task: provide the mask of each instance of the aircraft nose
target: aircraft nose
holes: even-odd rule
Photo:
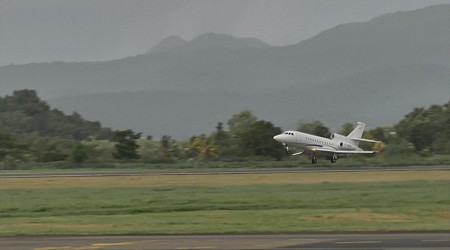
[[[279,141],[281,140],[282,135],[277,135],[273,137],[274,140]]]

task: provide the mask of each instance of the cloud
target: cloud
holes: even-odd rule
[[[160,0],[36,0],[0,0],[0,66],[11,63],[23,63],[53,61],[86,61],[109,60],[143,53],[166,37],[172,35],[178,35],[188,40],[207,32],[224,33],[241,37],[255,37],[273,45],[284,45],[298,42],[341,23],[363,21],[388,12],[415,9],[439,3],[450,3],[450,0],[343,0],[337,1],[323,0]]]

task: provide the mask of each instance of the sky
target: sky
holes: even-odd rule
[[[382,14],[405,10],[411,10],[442,3],[450,3],[450,0],[153,0],[0,0],[0,65],[61,61],[106,61],[144,53],[167,36],[178,35],[188,41],[206,32],[224,33],[238,37],[254,37],[273,45],[285,45],[297,43],[342,23],[367,21]]]

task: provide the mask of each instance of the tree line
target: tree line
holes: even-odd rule
[[[40,99],[35,90],[17,90],[10,96],[0,97],[0,168],[15,168],[17,165],[44,162],[68,163],[72,166],[81,166],[88,164],[137,162],[146,163],[169,163],[183,161],[242,161],[243,159],[264,160],[272,159],[281,160],[286,157],[283,146],[273,140],[273,136],[282,132],[280,128],[268,121],[258,119],[251,111],[245,110],[235,114],[225,123],[219,121],[213,133],[192,136],[187,140],[177,140],[167,135],[155,141],[151,136],[143,137],[141,133],[135,132],[129,129],[117,131],[102,127],[99,122],[86,121],[77,113],[67,115],[56,109],[51,109],[48,104]],[[379,127],[365,132],[364,137],[381,141],[384,143],[372,145],[368,144],[361,147],[373,147],[384,156],[406,155],[413,154],[428,156],[438,154],[450,154],[450,119],[449,103],[442,105],[434,105],[428,108],[415,108],[396,124],[392,126]],[[297,130],[329,138],[331,133],[329,128],[319,121],[299,122]],[[346,136],[355,126],[351,123],[345,123],[338,132]]]
[[[13,96],[0,97],[0,126],[8,129],[15,133],[22,134],[36,133],[43,137],[57,137],[76,140],[82,140],[91,137],[99,139],[106,139],[110,138],[112,134],[112,130],[108,128],[103,128],[99,122],[93,122],[84,120],[78,112],[74,112],[70,115],[65,115],[62,111],[55,109],[51,109],[47,103],[39,98],[35,90],[19,90],[13,92]]]

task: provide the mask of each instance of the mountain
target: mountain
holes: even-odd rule
[[[321,79],[326,82],[338,78],[369,69],[408,64],[430,64],[450,67],[450,48],[449,44],[450,38],[450,5],[439,5],[417,10],[398,12],[380,16],[367,22],[342,24],[321,33],[314,37],[287,48],[284,52],[295,56],[298,60],[296,64],[297,69],[301,71],[302,76],[316,80]]]
[[[147,54],[158,53],[189,53],[212,50],[236,50],[248,48],[267,48],[271,46],[257,39],[253,38],[236,38],[232,36],[224,34],[208,33],[203,34],[188,42],[177,36],[170,36],[164,39],[159,43],[152,48]]]
[[[339,78],[344,78],[366,70],[390,66],[421,63],[449,67],[450,41],[449,23],[450,19],[450,5],[439,5],[417,10],[388,14],[366,22],[339,25],[312,38],[290,46],[273,47],[255,46],[253,42],[228,36],[211,33],[202,35],[188,42],[171,38],[172,43],[165,47],[171,51],[182,50],[186,53],[147,53],[137,56],[105,62],[93,62],[71,63],[60,62],[19,65],[11,65],[0,67],[0,93],[10,93],[16,89],[23,88],[36,89],[45,99],[71,95],[92,93],[151,90],[197,90],[245,92],[249,93],[267,91],[286,86],[327,84]]]
[[[154,53],[162,53],[169,52],[173,51],[187,43],[188,42],[178,36],[173,35],[164,39],[159,43],[150,49],[147,53],[147,54]]]
[[[76,110],[89,119],[99,120],[107,126],[119,129],[131,128],[159,138],[164,135],[185,139],[192,135],[212,132],[219,121],[226,123],[232,115],[246,109],[252,110],[258,118],[270,121],[286,129],[296,129],[299,120],[305,121],[320,120],[338,131],[340,125],[349,122],[365,121],[371,127],[394,124],[414,107],[445,103],[449,97],[449,68],[431,67],[420,65],[411,65],[367,71],[344,79],[337,80],[329,87],[315,86],[309,87],[293,86],[266,93],[251,93],[188,91],[148,91],[88,94],[49,100],[49,103],[67,111]]]
[[[168,37],[144,54],[106,62],[65,63],[61,62],[0,66],[0,93],[10,93],[13,89],[28,88],[35,89],[53,105],[69,112],[75,110],[88,118],[102,121],[105,125],[115,128],[131,128],[156,136],[167,134],[175,136],[188,136],[213,130],[217,121],[226,121],[231,115],[244,109],[251,109],[259,118],[273,121],[276,125],[295,129],[297,121],[318,119],[337,127],[344,122],[366,121],[370,126],[391,124],[401,119],[402,115],[415,107],[448,102],[450,92],[450,4],[433,6],[413,11],[405,11],[387,14],[365,22],[342,24],[321,33],[314,37],[289,46],[270,46],[256,39],[238,38],[222,34],[206,33],[188,42],[178,37]]]

